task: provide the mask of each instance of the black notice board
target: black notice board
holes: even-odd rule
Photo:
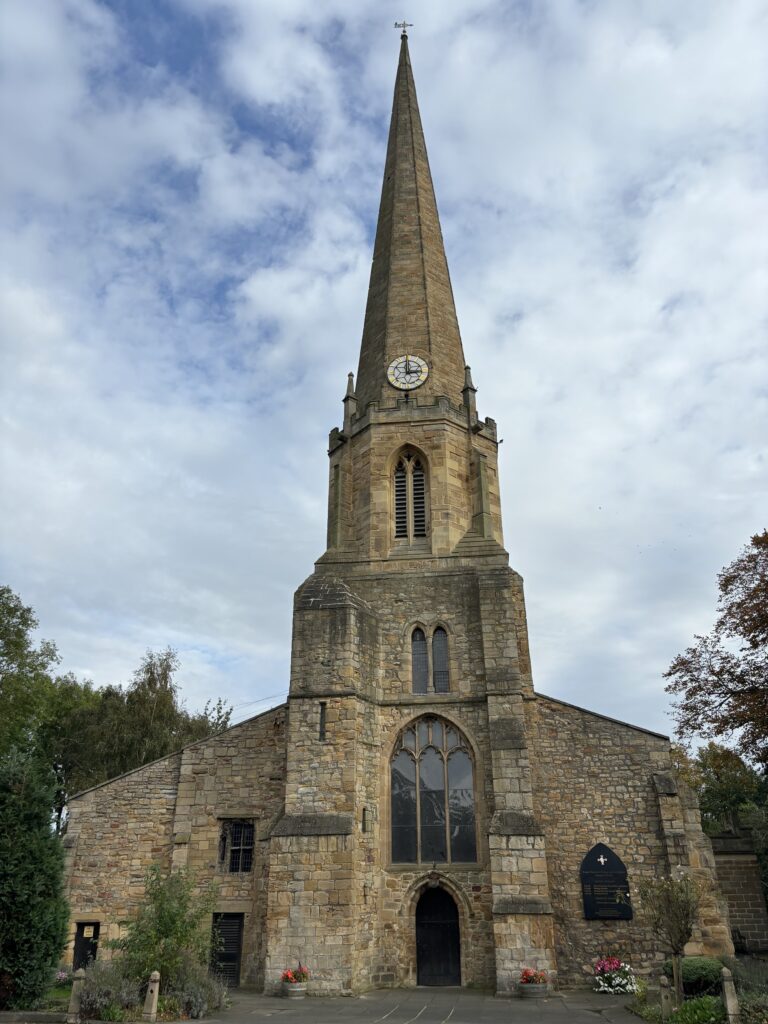
[[[632,909],[629,899],[629,888],[626,868],[620,858],[604,844],[597,844],[585,857],[581,866],[581,878],[585,919],[626,920],[633,918]]]

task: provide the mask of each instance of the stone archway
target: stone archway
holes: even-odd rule
[[[440,886],[425,888],[417,904],[415,918],[416,930],[417,984],[432,986],[452,986],[461,984],[461,957],[459,915],[456,903],[448,891]]]

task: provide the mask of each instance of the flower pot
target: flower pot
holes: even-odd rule
[[[520,996],[523,998],[533,999],[546,997],[548,993],[548,983],[520,984],[518,987]]]
[[[283,982],[282,987],[283,994],[286,998],[293,999],[302,999],[306,996],[307,987],[307,983],[297,983]]]

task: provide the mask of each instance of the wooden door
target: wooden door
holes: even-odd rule
[[[419,985],[448,986],[461,984],[460,951],[460,938],[458,910],[452,896],[442,888],[431,888],[426,890],[420,899],[416,909],[417,981]]]

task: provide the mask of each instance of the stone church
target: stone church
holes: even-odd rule
[[[717,886],[713,855],[692,794],[674,777],[668,738],[540,694],[533,689],[522,578],[510,566],[503,543],[496,422],[477,413],[475,386],[463,351],[405,34],[403,33],[357,377],[348,379],[342,426],[330,432],[327,548],[295,595],[288,703],[75,797],[68,808],[68,894],[72,912],[70,956],[78,963],[118,934],[142,897],[145,872],[153,862],[219,883],[213,924],[223,939],[219,966],[231,981],[276,990],[282,970],[301,961],[312,969],[311,993],[352,993],[376,986],[471,985],[511,994],[523,967],[545,968],[562,986],[582,982],[599,955],[618,955],[643,972],[658,964],[661,950],[631,894],[636,881],[682,867],[702,879],[706,891],[690,952],[732,953],[726,908]]]

